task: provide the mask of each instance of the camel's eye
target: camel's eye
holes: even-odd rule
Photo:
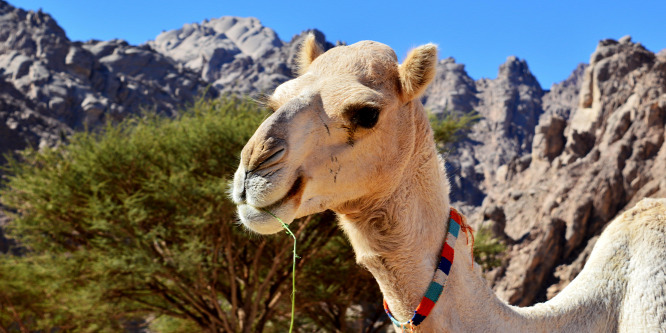
[[[375,126],[378,120],[380,109],[376,107],[369,106],[365,106],[351,111],[350,114],[349,121],[354,125],[359,126],[363,128],[369,129]]]

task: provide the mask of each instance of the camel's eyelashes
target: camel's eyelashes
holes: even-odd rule
[[[354,110],[349,112],[349,121],[355,126],[359,126],[363,128],[369,129],[375,126],[378,120],[380,109],[375,107],[366,106]]]
[[[270,95],[266,95],[259,97],[258,102],[269,111],[272,113],[279,109],[280,105],[274,100],[272,99]]]

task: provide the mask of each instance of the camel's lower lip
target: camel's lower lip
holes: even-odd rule
[[[246,202],[243,202],[238,205],[244,204],[252,207],[259,210],[266,210],[270,211],[272,209],[280,206],[294,197],[298,196],[302,193],[303,187],[303,177],[299,175],[285,195],[281,198],[269,204],[259,207],[260,206],[251,205]]]
[[[282,223],[290,224],[293,219],[293,215],[290,219],[289,215],[290,209],[283,199],[276,203],[265,207],[257,207],[247,204],[237,205],[238,215],[242,224],[252,231],[262,234],[273,234],[282,230]]]
[[[245,203],[237,205],[239,218],[244,225],[254,231],[263,234],[272,234],[282,230],[282,224],[277,221],[279,220],[284,223],[289,224],[293,221],[294,215],[300,204],[301,195],[303,192],[304,186],[303,177],[299,176],[292,185],[287,193],[282,198],[271,204],[259,207]]]
[[[276,221],[272,211],[265,208],[256,208],[256,207],[244,204],[238,206],[238,214],[243,225],[253,231],[262,234],[271,234],[279,232],[282,228],[281,224]]]

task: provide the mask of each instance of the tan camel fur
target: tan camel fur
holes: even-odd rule
[[[324,53],[310,35],[302,49],[300,76],[279,86],[268,103],[275,111],[259,128],[242,151],[240,165],[234,179],[233,196],[242,223],[255,233],[270,234],[282,230],[280,223],[263,210],[270,210],[288,224],[299,217],[330,209],[337,213],[340,225],[351,241],[358,262],[374,275],[395,317],[403,322],[410,319],[432,278],[444,239],[449,210],[449,186],[442,162],[437,154],[427,116],[418,98],[433,78],[437,57],[436,46],[427,45],[416,48],[400,66],[393,50],[382,44],[369,41],[334,48]],[[426,332],[666,332],[666,199],[643,201],[611,223],[598,241],[585,268],[567,288],[550,301],[527,308],[517,308],[500,301],[486,284],[477,265],[473,268],[469,248],[463,238],[456,243],[456,257],[443,293],[432,312],[418,328]]]

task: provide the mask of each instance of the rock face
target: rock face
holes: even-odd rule
[[[270,92],[280,84],[294,77],[296,72],[295,59],[299,45],[307,33],[313,32],[319,44],[328,49],[334,46],[326,41],[324,35],[316,30],[306,31],[296,36],[288,43],[281,41],[273,30],[264,26],[255,18],[222,17],[218,19],[213,19],[200,23],[186,24],[180,29],[164,32],[148,43],[155,50],[182,64],[187,68],[200,74],[202,79],[210,83],[219,91],[226,93],[253,94]]]
[[[435,113],[454,112],[460,112],[465,113],[473,111],[479,105],[480,101],[477,95],[477,89],[475,81],[468,75],[463,64],[457,64],[453,58],[447,58],[439,62],[437,66],[437,74],[430,86],[428,88],[423,98],[425,108]]]
[[[545,113],[541,115],[538,126],[535,130],[535,134],[532,146],[539,158],[551,161],[563,151],[565,141],[564,134],[564,129],[566,122],[570,117],[571,112],[577,108],[578,104],[578,96],[581,88],[583,75],[587,65],[581,63],[566,80],[558,84],[553,85],[550,91],[544,95],[542,102]]]
[[[570,79],[555,87],[543,98],[545,111],[537,127],[531,155],[509,162],[506,172],[488,193],[481,210],[485,223],[505,225],[504,230],[497,230],[498,234],[509,239],[509,252],[503,266],[489,275],[495,289],[501,297],[514,304],[527,305],[550,298],[568,284],[582,268],[598,236],[606,225],[619,213],[631,207],[643,197],[666,197],[666,145],[664,147],[666,118],[666,57],[659,57],[626,37],[619,41],[609,40],[601,41],[591,58],[589,68],[578,67]],[[577,104],[571,99],[579,83],[581,88]],[[521,165],[523,159],[530,160],[526,167]]]
[[[273,30],[262,26],[257,19],[225,17],[204,22],[184,25],[181,29],[161,33],[155,40],[140,46],[133,46],[121,40],[72,42],[51,16],[40,11],[35,12],[18,9],[0,0],[0,83],[3,87],[0,98],[0,153],[25,148],[27,144],[36,147],[53,145],[65,134],[88,127],[93,128],[109,120],[119,120],[130,114],[136,114],[143,108],[166,115],[172,115],[206,91],[210,97],[223,93],[256,94],[269,91],[294,76],[296,51],[306,33],[312,32],[325,49],[333,47],[320,31],[312,30],[293,37],[290,42],[282,42]]]
[[[41,144],[53,145],[60,139],[59,134],[69,134],[69,128],[63,125],[55,119],[40,114],[34,111],[34,103],[11,84],[0,77],[0,152],[4,152],[20,150],[24,149],[29,146],[37,147]],[[4,156],[0,156],[0,164],[5,163]]]
[[[71,42],[52,17],[42,12],[23,11],[0,0],[0,93],[0,138],[6,139],[0,145],[0,152],[22,148],[28,143],[35,146],[51,145],[58,140],[58,133],[81,129],[85,126],[94,127],[108,120],[120,119],[126,115],[139,112],[141,106],[161,113],[173,114],[185,103],[194,99],[205,84],[196,74],[146,46],[141,47],[131,46],[120,40],[107,41]]]
[[[424,97],[425,107],[436,113],[452,112],[457,113],[467,113],[475,110],[482,118],[470,131],[467,138],[454,147],[446,158],[452,184],[452,200],[467,213],[480,206],[488,189],[492,187],[497,176],[502,177],[506,170],[507,164],[518,157],[530,152],[536,124],[543,111],[542,100],[544,93],[536,79],[531,73],[525,61],[512,56],[500,67],[497,79],[482,79],[475,82],[466,73],[462,64],[456,64],[452,57],[439,62],[437,76]]]

